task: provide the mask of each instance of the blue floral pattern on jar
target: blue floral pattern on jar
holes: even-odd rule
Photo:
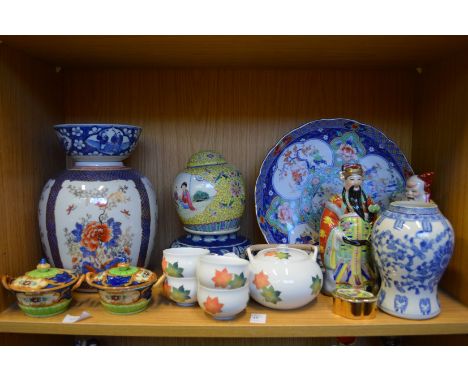
[[[405,296],[399,295],[395,295],[394,302],[394,307],[395,311],[401,313],[405,313],[406,309],[408,305],[408,298]]]
[[[385,290],[381,289],[379,292],[378,297],[378,305],[381,305],[383,302],[386,296],[386,294]]]
[[[429,298],[421,298],[419,302],[419,307],[422,315],[429,315],[431,312],[431,303]]]

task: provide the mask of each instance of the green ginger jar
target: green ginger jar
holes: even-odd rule
[[[175,179],[173,186],[173,195],[177,212],[187,232],[202,235],[217,235],[228,234],[238,231],[240,227],[240,220],[244,212],[245,204],[245,188],[241,173],[233,166],[227,163],[222,155],[213,151],[201,151],[191,156],[186,167]]]
[[[245,187],[241,173],[233,166],[227,163],[221,154],[211,151],[201,151],[191,156],[186,168],[175,179],[173,186],[173,196],[177,212],[184,226],[186,234],[173,242],[171,247],[191,247],[206,248],[212,253],[223,255],[227,253],[233,253],[241,258],[245,258],[245,250],[250,244],[250,240],[236,233],[240,228],[240,222],[245,206]]]

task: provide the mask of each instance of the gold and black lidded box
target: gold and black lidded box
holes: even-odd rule
[[[338,288],[332,293],[333,297],[333,312],[338,315],[351,319],[371,319],[375,318],[377,310],[377,297],[371,293],[366,291],[352,288]]]

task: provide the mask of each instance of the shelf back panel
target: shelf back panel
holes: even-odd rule
[[[42,188],[48,177],[60,170],[64,161],[64,156],[59,149],[51,126],[63,120],[63,79],[61,73],[56,73],[55,68],[0,44],[0,129],[1,133],[0,146],[0,233],[0,274],[7,274],[17,276],[35,267],[42,254],[37,217],[37,206]],[[0,310],[4,309],[14,299],[0,287]]]
[[[192,153],[204,149],[213,149],[222,153],[227,160],[239,168],[245,179],[248,193],[246,211],[242,223],[241,233],[248,236],[254,243],[264,242],[256,221],[255,212],[254,187],[263,159],[280,138],[291,130],[315,119],[343,117],[357,120],[375,126],[398,144],[410,161],[413,115],[415,72],[403,70],[251,70],[244,69],[96,70],[65,70],[66,84],[66,121],[70,123],[81,122],[108,122],[136,124],[144,128],[138,147],[127,163],[147,176],[156,187],[160,214],[155,255],[152,264],[158,266],[162,249],[183,233],[172,199],[172,183],[175,177],[185,166]]]
[[[468,98],[468,56],[452,59],[441,65],[424,69],[420,77],[418,87],[418,98],[415,125],[413,136],[413,148],[412,152],[414,169],[417,173],[429,171],[435,171],[434,183],[432,187],[432,199],[438,204],[441,211],[450,221],[455,231],[455,251],[440,286],[464,303],[468,305],[468,291],[466,287],[468,276],[468,204],[466,193],[468,187],[468,116],[467,112]]]

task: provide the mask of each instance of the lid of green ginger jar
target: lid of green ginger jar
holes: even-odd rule
[[[20,292],[36,292],[56,290],[71,285],[77,281],[78,277],[70,271],[63,269],[51,267],[46,259],[41,259],[35,270],[28,272],[24,275],[13,280],[9,286],[12,290]]]
[[[98,274],[91,280],[91,286],[103,289],[118,288],[126,287],[127,288],[144,286],[156,281],[156,274],[146,269],[133,266],[126,260],[123,260],[118,263],[116,267],[109,269]]]
[[[201,151],[192,155],[189,160],[187,164],[187,168],[199,167],[213,165],[219,165],[227,163],[224,157],[220,154],[216,152],[212,151]]]

